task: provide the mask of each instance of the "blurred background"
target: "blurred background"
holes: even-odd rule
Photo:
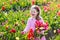
[[[44,22],[48,23],[49,25],[49,30],[46,31],[46,39],[49,40],[60,40],[60,0],[0,0],[0,40],[27,40],[27,34],[23,35],[20,33],[23,29],[24,31],[24,29],[26,26],[27,21],[30,16],[30,7],[35,4],[36,5],[38,5],[40,7],[41,11],[41,15],[44,20]]]

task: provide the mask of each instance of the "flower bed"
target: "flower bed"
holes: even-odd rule
[[[0,1],[0,35],[2,35],[4,36],[0,37],[0,40],[4,39],[5,40],[5,39],[8,40],[27,40],[27,34],[23,35],[20,33],[25,27],[27,22],[27,20],[30,16],[30,13],[29,15],[30,11],[30,9],[29,11],[31,4],[32,6],[31,1],[31,0],[30,1],[24,0],[25,1],[19,0],[13,1],[15,0],[11,1],[13,0],[9,1],[2,1],[4,0]],[[54,1],[44,1],[40,0],[42,1],[38,0],[36,2],[36,4],[40,6],[41,10],[41,15],[46,23],[49,24],[49,30],[46,31],[47,34],[46,37],[52,40],[55,39],[56,40],[60,40],[59,36],[60,38],[60,3],[57,1],[58,2]],[[25,9],[26,9],[26,10],[25,11]],[[23,11],[22,12],[22,10],[23,10]],[[1,33],[2,33],[3,34],[1,34]]]

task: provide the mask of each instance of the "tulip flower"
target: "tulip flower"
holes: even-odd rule
[[[5,6],[2,6],[2,10],[4,11],[5,10]]]
[[[43,26],[46,31],[48,28],[48,23],[42,24],[45,26]]]
[[[28,38],[28,40],[32,39],[34,37],[34,33],[32,29],[31,28],[27,36]]]
[[[49,9],[50,11],[50,7],[44,6],[43,8],[46,13]]]
[[[41,21],[40,23],[38,19],[36,22],[36,27],[40,27],[44,25],[43,24]]]
[[[36,30],[37,28],[40,29],[46,29],[44,30],[48,29],[48,24],[49,26],[48,22],[44,23],[44,24],[38,20],[37,20],[35,24],[36,24]]]
[[[60,4],[58,4],[57,7],[60,8]]]
[[[15,29],[11,29],[10,32],[11,33],[16,33],[16,30]]]
[[[58,34],[60,34],[60,29],[57,30]]]
[[[60,16],[60,11],[58,11],[57,14],[57,16]]]
[[[35,0],[32,0],[32,5],[36,4],[35,3]]]

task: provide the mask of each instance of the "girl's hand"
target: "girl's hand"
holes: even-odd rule
[[[25,34],[24,30],[23,32],[22,30],[21,34]]]

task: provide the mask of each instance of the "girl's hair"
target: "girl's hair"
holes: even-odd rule
[[[39,17],[40,11],[41,11],[37,5],[33,5],[35,6],[31,8],[32,10],[32,8],[35,9],[36,9],[37,13],[36,20],[40,20],[42,18]]]

